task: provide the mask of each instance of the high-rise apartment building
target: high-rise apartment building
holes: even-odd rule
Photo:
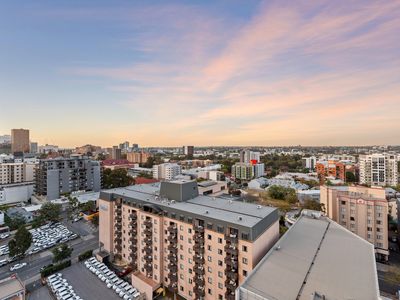
[[[183,146],[183,154],[187,156],[193,156],[194,154],[194,146]]]
[[[127,155],[127,160],[132,163],[138,163],[143,164],[147,162],[148,158],[152,157],[151,156],[151,154],[147,152],[142,151],[140,152],[128,152]]]
[[[12,161],[0,163],[0,185],[5,185],[18,183],[29,182],[34,181],[35,175],[35,169],[38,163],[19,161],[15,162]]]
[[[171,180],[175,178],[176,176],[181,174],[181,166],[175,163],[164,163],[162,164],[153,166],[153,178],[158,179]]]
[[[72,158],[62,158],[41,160],[36,170],[36,194],[46,196],[48,200],[58,199],[63,194],[70,193],[76,191],[100,191],[101,185],[101,170],[100,163],[86,158],[76,157]]]
[[[303,158],[304,167],[309,170],[312,171],[314,170],[316,166],[317,158],[314,156],[310,156],[312,157],[307,157]]]
[[[364,239],[374,244],[377,258],[381,260],[387,260],[389,255],[388,246],[388,202],[383,188],[369,188],[361,186],[346,186],[336,187],[320,186],[320,203],[324,205],[327,216],[333,220]]]
[[[387,186],[385,185],[395,186],[399,183],[398,163],[398,159],[395,154],[381,153],[375,153],[377,154],[365,155],[360,155],[359,160],[360,184],[367,184],[373,186]]]
[[[29,153],[30,149],[29,132],[29,130],[25,129],[12,129],[11,132],[11,149],[12,153],[20,152],[25,153]]]
[[[260,152],[256,152],[248,150],[244,150],[240,152],[240,162],[243,163],[250,163],[255,164],[260,162]]]
[[[236,163],[232,166],[231,173],[234,178],[242,180],[250,180],[254,178],[258,178],[264,176],[265,172],[265,167],[264,163],[254,163],[256,164],[248,163],[242,163],[238,162],[240,163]]]
[[[109,254],[109,259],[124,264],[130,264],[134,271],[132,275],[132,284],[149,299],[153,299],[153,293],[161,287],[180,295],[185,299],[235,299],[235,290],[277,240],[279,236],[279,217],[277,209],[215,197],[199,196],[196,181],[175,181],[145,185],[141,185],[101,192],[99,202],[100,213],[99,226],[99,238],[105,252]]]

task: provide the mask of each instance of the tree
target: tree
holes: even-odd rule
[[[68,203],[68,212],[70,217],[71,217],[77,213],[79,208],[79,202],[77,198],[75,197],[68,197],[69,202]]]
[[[292,188],[286,188],[281,186],[273,185],[268,188],[268,194],[271,198],[279,200],[285,200],[292,204],[293,204],[297,202],[297,198],[296,191]]]
[[[356,177],[354,173],[349,171],[348,170],[345,174],[346,180],[346,182],[351,183],[357,182],[356,181]]]
[[[19,256],[23,255],[29,248],[32,242],[32,236],[30,232],[23,226],[21,226],[17,231],[14,238],[8,243],[10,253],[9,254],[10,257]]]
[[[96,209],[96,205],[95,201],[88,201],[88,202],[80,204],[79,208],[80,208],[81,211],[94,211]]]
[[[134,182],[132,177],[129,176],[126,169],[119,169],[113,170],[109,169],[105,169],[103,172],[103,188],[108,189],[122,187],[128,186],[132,184]]]
[[[25,225],[26,222],[24,217],[22,215],[18,214],[15,214],[11,219],[6,213],[4,219],[5,225],[9,227],[11,231],[15,230],[21,227],[21,226]]]
[[[99,217],[98,215],[94,215],[91,220],[92,224],[96,226],[97,228],[99,224]]]
[[[303,210],[304,209],[307,209],[319,211],[323,211],[323,206],[322,204],[310,199],[305,199],[302,205]]]
[[[38,212],[39,216],[38,217],[42,220],[40,221],[45,222],[50,221],[55,222],[59,221],[61,212],[61,205],[59,204],[55,204],[50,202],[46,202],[48,203],[43,204],[41,208]]]
[[[66,244],[64,243],[59,245],[52,250],[53,257],[53,261],[54,263],[70,258],[73,250],[74,249],[70,247]]]

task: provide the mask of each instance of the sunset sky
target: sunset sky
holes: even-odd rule
[[[257,1],[251,0],[199,1],[2,1],[0,5],[0,134],[9,134],[11,128],[30,128],[33,141],[71,147],[88,143],[109,147],[126,140],[145,146],[216,145],[335,145],[400,144],[400,1],[335,0],[319,1]]]

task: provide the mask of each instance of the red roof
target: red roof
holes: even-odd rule
[[[160,180],[155,179],[151,179],[143,177],[136,177],[135,179],[135,183],[138,184],[148,184],[157,182]]]
[[[102,165],[107,166],[118,165],[122,165],[133,164],[131,163],[127,160],[122,159],[120,160],[107,159],[102,161]]]

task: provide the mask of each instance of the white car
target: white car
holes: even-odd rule
[[[10,271],[15,271],[24,267],[28,264],[24,262],[24,263],[17,264],[11,267],[10,266]]]

